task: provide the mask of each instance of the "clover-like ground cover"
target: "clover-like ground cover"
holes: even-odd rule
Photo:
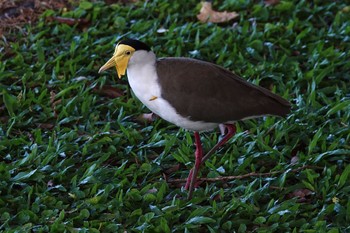
[[[82,2],[76,8],[66,11],[46,11],[37,23],[1,38],[0,91],[0,231],[9,232],[268,232],[349,232],[350,218],[350,143],[350,72],[350,6],[344,1],[283,1],[269,7],[261,1],[229,1],[215,2],[214,7],[219,10],[237,11],[240,15],[238,21],[218,25],[198,23],[196,18],[199,8],[198,1],[158,1],[106,5],[102,2]],[[202,175],[210,178],[233,176],[214,182],[206,181],[194,192],[193,200],[186,200],[186,193],[174,179],[185,179],[194,162],[192,134],[159,119],[146,123],[137,118],[148,111],[132,94],[125,78],[118,81],[114,70],[98,75],[98,69],[113,53],[115,42],[126,36],[142,40],[150,45],[158,56],[185,56],[210,61],[230,69],[251,82],[268,88],[290,100],[293,106],[291,114],[285,119],[269,117],[237,123],[238,134],[202,167]],[[206,150],[216,143],[219,134],[207,132],[201,135]],[[68,18],[77,24],[71,25],[58,16]]]

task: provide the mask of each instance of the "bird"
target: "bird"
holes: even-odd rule
[[[125,38],[116,45],[113,56],[99,69],[99,73],[115,66],[119,79],[127,73],[128,82],[135,96],[150,110],[161,118],[180,127],[194,132],[195,149],[195,165],[190,171],[185,186],[188,191],[188,199],[192,198],[200,166],[220,147],[236,134],[235,122],[269,115],[280,117],[286,117],[291,111],[291,103],[283,98],[262,87],[252,84],[229,70],[210,62],[184,57],[173,57],[157,58],[155,54],[147,44],[137,39]],[[215,146],[204,155],[199,133],[212,130],[219,127],[224,135]]]

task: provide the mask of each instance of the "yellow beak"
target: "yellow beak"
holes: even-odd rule
[[[115,60],[114,56],[108,60],[99,70],[99,74],[100,73],[114,66],[115,64]]]
[[[115,66],[117,71],[118,76],[119,80],[123,75],[125,75],[129,60],[135,49],[127,45],[117,45],[114,55],[99,69],[99,73],[112,67]]]

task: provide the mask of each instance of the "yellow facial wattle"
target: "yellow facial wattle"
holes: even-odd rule
[[[129,60],[132,55],[135,51],[135,50],[132,46],[122,44],[118,44],[115,49],[115,51],[112,57],[100,68],[99,73],[112,67],[115,66],[118,74],[118,78],[120,78],[124,75],[125,75]]]

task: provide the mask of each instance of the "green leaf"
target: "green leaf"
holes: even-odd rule
[[[10,178],[11,177],[10,172],[10,170],[9,172],[10,168],[6,163],[2,162],[0,162],[0,176],[3,181],[8,181]]]
[[[334,68],[333,66],[329,66],[325,68],[320,70],[321,71],[318,75],[317,74],[315,78],[316,84],[320,83],[324,78],[327,75],[332,72],[333,72]]]
[[[330,230],[326,232],[328,233],[339,233],[339,229],[337,228],[333,228]]]
[[[329,110],[326,114],[328,116],[329,116],[342,110],[346,110],[349,111],[350,109],[350,100],[344,100],[346,101],[342,101],[338,103]]]
[[[169,205],[171,206],[166,206],[162,208],[162,211],[165,212],[170,213],[179,209],[179,206],[175,205]]]
[[[2,94],[3,96],[3,100],[6,108],[10,116],[13,117],[15,116],[15,108],[16,110],[18,106],[17,99],[16,97],[12,95],[5,91],[4,90]]]
[[[335,149],[337,150],[327,151],[325,152],[320,154],[314,158],[314,163],[316,163],[323,159],[327,159],[327,157],[335,155],[342,155],[346,156],[350,155],[350,150],[344,149]]]
[[[247,228],[246,224],[240,224],[238,230],[239,233],[243,233],[247,232]]]
[[[141,170],[146,172],[150,172],[152,168],[152,165],[148,163],[143,163],[140,168]]]
[[[82,209],[79,214],[79,218],[84,219],[89,218],[90,214],[89,210],[87,209]]]
[[[201,216],[197,216],[195,217],[194,217],[185,222],[186,225],[197,224],[195,225],[205,224],[217,222],[213,219],[208,217]]]
[[[36,173],[37,169],[34,169],[34,170],[23,172],[18,173],[18,174],[10,180],[14,181],[17,182],[17,181],[21,181],[25,180],[29,178]]]
[[[160,220],[159,228],[159,232],[170,233],[171,231],[167,221],[166,218],[161,217]]]
[[[93,6],[94,5],[90,2],[86,1],[82,1],[81,3],[80,1],[79,7],[85,10],[88,10],[92,8]]]
[[[284,1],[280,1],[282,2],[278,2],[280,3],[276,5],[275,8],[279,11],[289,11],[293,10],[294,6],[293,8],[294,4],[292,2]]]
[[[262,224],[266,222],[266,218],[261,216],[260,216],[256,218],[255,217],[254,223],[257,224]]]
[[[314,135],[309,145],[308,149],[308,153],[310,156],[312,152],[317,144],[318,141],[322,135],[323,129],[323,127],[320,127]]]
[[[338,188],[342,188],[346,183],[347,182],[349,182],[349,177],[348,179],[350,172],[350,164],[346,166],[344,170],[339,179],[338,184]]]

